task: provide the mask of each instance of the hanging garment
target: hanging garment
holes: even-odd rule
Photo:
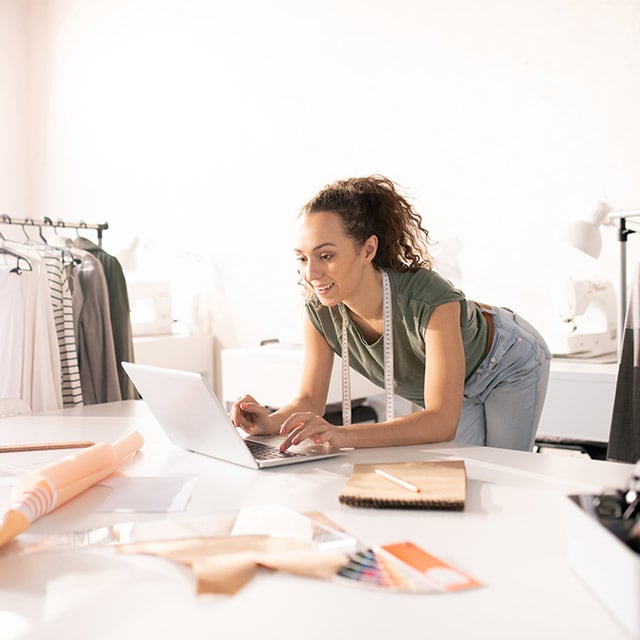
[[[640,265],[638,265],[634,273],[631,293],[628,304],[619,365],[607,454],[607,458],[624,462],[635,463],[640,460]]]
[[[63,403],[64,407],[82,404],[83,400],[76,344],[71,292],[61,253],[53,251],[44,247],[37,247],[38,251],[42,257],[43,264],[47,273],[61,364],[61,386]],[[72,262],[68,267],[73,268]]]
[[[14,252],[19,253],[31,261],[41,272],[47,280],[52,308],[61,367],[61,385],[63,406],[70,406],[82,404],[82,395],[73,320],[72,300],[68,281],[63,262],[64,250],[53,248],[45,244],[32,241],[22,244],[9,241],[5,241],[5,245],[9,246]],[[72,263],[71,253],[67,253],[68,262]]]
[[[122,267],[117,258],[111,255],[90,240],[79,236],[73,243],[78,248],[89,252],[102,264],[108,291],[111,326],[120,388],[122,399],[134,399],[138,396],[130,380],[120,365],[122,361],[132,362],[134,358],[129,299],[125,277]]]
[[[98,260],[88,252],[80,249],[71,249],[72,254],[81,261],[76,267],[77,277],[73,283],[74,314],[77,318],[76,337],[80,375],[84,404],[95,404],[122,400],[119,385],[111,324],[107,286],[102,266]]]
[[[23,270],[20,274],[10,271],[15,265],[15,259],[0,255],[0,309],[0,397],[21,399],[27,403],[33,412],[61,409],[62,405],[60,357],[47,278],[36,262],[37,258],[29,258],[31,270]]]

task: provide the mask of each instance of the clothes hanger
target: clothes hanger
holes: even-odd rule
[[[33,270],[31,262],[25,257],[7,247],[5,244],[6,239],[0,231],[0,253],[6,255],[10,255],[16,258],[16,266],[9,271],[18,275],[20,275],[24,270],[31,271]],[[2,214],[0,220],[7,224],[13,224],[12,220],[8,214]],[[21,261],[26,264],[28,268],[26,269],[20,268]]]
[[[80,264],[81,260],[73,256],[69,248],[71,245],[71,240],[67,238],[58,235],[57,228],[60,226],[65,227],[64,221],[60,220],[54,225],[53,220],[47,216],[43,216],[43,225],[40,225],[40,236],[43,240],[43,245],[49,251],[60,257],[63,266]],[[50,235],[48,239],[43,236],[42,231],[42,226],[50,226],[53,230],[53,235]]]
[[[3,213],[0,217],[0,222],[6,224],[10,225],[13,224],[12,220],[9,215]],[[1,241],[5,241],[6,239],[2,233],[0,231],[0,239]]]
[[[34,271],[30,261],[23,256],[6,247],[0,243],[0,254],[10,255],[16,258],[16,266],[9,271],[12,273],[16,273],[17,275],[21,275],[23,271]],[[27,265],[27,268],[21,267],[21,261]],[[2,237],[3,242],[5,237]]]
[[[51,219],[49,217],[45,216],[44,216],[42,220],[43,220],[43,224],[44,225],[38,225],[39,231],[39,236],[44,244],[48,246],[48,242],[47,238],[43,235],[43,226],[47,226],[48,225],[53,227],[53,223]]]
[[[73,255],[70,248],[65,248],[62,244],[60,248],[62,255],[64,264],[78,265],[82,263],[81,259]],[[68,237],[58,236],[58,230],[59,226],[66,230],[66,224],[62,219],[58,219],[53,227],[54,234],[62,241],[67,241],[67,247],[72,247],[73,243]],[[65,256],[69,258],[69,263],[64,260]],[[48,220],[53,224],[48,218],[43,218],[44,220]]]
[[[89,229],[88,224],[84,221],[80,220],[77,226],[76,227],[76,243],[78,240],[82,240],[92,244],[94,243],[86,237],[81,235],[80,232],[81,229]]]
[[[27,217],[25,217],[24,221],[21,225],[22,230],[25,236],[27,242],[33,242],[32,238],[30,237],[26,231],[25,227],[28,223],[31,226],[35,226],[35,222],[33,218]]]
[[[23,231],[28,240],[24,243],[28,246],[32,246],[37,248],[41,247],[45,247],[46,249],[50,249],[49,245],[46,238],[43,234],[43,225],[35,221],[33,218],[28,217],[24,219],[24,224],[22,224]],[[39,240],[31,237],[27,233],[25,227],[27,224],[34,227],[37,227],[38,229]]]

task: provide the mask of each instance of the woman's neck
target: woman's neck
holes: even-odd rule
[[[383,333],[383,306],[382,283],[382,273],[373,266],[370,271],[364,273],[361,285],[358,289],[357,293],[348,300],[343,301],[349,312],[352,319],[360,329],[367,340],[376,339]]]

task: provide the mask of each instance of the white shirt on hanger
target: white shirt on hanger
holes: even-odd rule
[[[0,378],[0,397],[19,398],[27,402],[34,412],[62,408],[62,397],[60,384],[61,368],[55,326],[46,275],[40,272],[29,256],[33,270],[23,270],[21,274],[11,273],[15,260],[11,258],[0,260],[0,297],[3,301],[0,310],[0,361],[2,365],[2,374]]]

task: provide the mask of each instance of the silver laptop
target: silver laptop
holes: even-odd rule
[[[275,437],[245,436],[234,425],[202,374],[138,364],[122,362],[123,367],[147,405],[171,441],[184,449],[250,468],[258,469],[314,460],[340,455],[343,451],[330,449],[324,445],[304,444],[293,447],[286,452],[280,452],[277,445],[284,439],[279,436]]]

